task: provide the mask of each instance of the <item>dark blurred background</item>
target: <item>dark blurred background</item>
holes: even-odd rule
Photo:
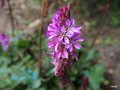
[[[53,16],[56,10],[61,7],[71,3],[72,6],[71,11],[72,17],[74,17],[76,21],[76,25],[81,25],[82,27],[83,37],[85,38],[85,42],[82,43],[83,47],[78,53],[79,55],[79,60],[77,63],[74,59],[75,64],[70,72],[70,77],[73,83],[77,90],[81,90],[82,80],[83,77],[89,77],[90,83],[88,90],[120,90],[120,0],[4,0],[4,5],[0,9],[0,32],[6,33],[10,38],[10,48],[5,52],[0,45],[0,90],[69,90],[69,87],[62,88],[59,80],[54,74],[54,68],[51,62],[51,58],[49,57],[47,45],[47,39],[44,34],[47,29],[48,24],[50,23]]]

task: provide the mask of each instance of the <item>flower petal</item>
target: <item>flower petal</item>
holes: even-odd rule
[[[82,46],[81,45],[76,43],[77,44],[73,44],[76,49],[80,49]]]
[[[71,19],[71,23],[70,28],[74,27],[75,25],[75,20],[73,19]]]
[[[69,47],[70,49],[70,44],[68,44],[64,46],[68,49]]]
[[[56,35],[54,35],[56,34],[52,35],[49,37],[47,38],[50,39],[55,38]]]
[[[69,48],[69,51],[72,52],[73,51],[73,47],[72,44]]]
[[[55,52],[57,52],[58,48],[58,44],[59,46],[58,42],[55,46]]]
[[[76,41],[82,42],[85,40],[82,38],[81,38]]]
[[[82,33],[80,31],[81,27],[74,27],[76,28],[71,28],[72,31],[76,33]]]
[[[66,28],[64,27],[62,27],[61,30],[64,34],[66,32]]]
[[[66,43],[70,43],[69,39],[66,37],[64,39]]]
[[[56,54],[56,58],[60,58],[61,56],[61,52],[57,52]]]
[[[70,30],[66,33],[66,37],[67,36],[71,38],[74,34],[74,32]]]
[[[68,52],[65,48],[63,51],[63,55],[64,55],[67,60],[68,58]]]
[[[55,45],[55,42],[48,42],[48,47],[51,48]]]

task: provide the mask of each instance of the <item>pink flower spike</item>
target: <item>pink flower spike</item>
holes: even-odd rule
[[[63,85],[65,85],[69,83],[69,80],[67,76],[68,76],[67,74],[68,70],[72,67],[73,63],[73,59],[72,61],[73,56],[78,62],[77,50],[81,49],[82,47],[80,43],[84,40],[81,35],[81,26],[77,27],[75,26],[75,22],[74,18],[71,18],[70,12],[71,6],[70,4],[66,6],[59,9],[55,14],[53,18],[51,23],[49,24],[48,29],[46,33],[46,35],[48,39],[48,46],[50,49],[50,53],[52,53],[51,56],[53,60],[52,61],[55,67],[55,75],[59,77]]]

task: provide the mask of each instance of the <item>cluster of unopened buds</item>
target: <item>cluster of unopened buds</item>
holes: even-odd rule
[[[67,84],[68,82],[69,84],[68,72],[73,64],[73,59],[74,57],[77,61],[78,60],[77,51],[78,50],[82,48],[83,47],[79,44],[85,40],[82,38],[81,31],[81,26],[76,27],[75,25],[75,21],[73,17],[72,19],[70,13],[71,6],[70,4],[66,6],[59,9],[55,14],[52,20],[52,23],[49,24],[48,29],[46,33],[46,34],[48,38],[48,46],[50,49],[50,54],[53,60],[52,61],[52,62],[55,66],[55,75],[59,77],[63,85]]]

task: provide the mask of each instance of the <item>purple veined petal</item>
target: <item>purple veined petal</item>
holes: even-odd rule
[[[81,37],[81,33],[74,33],[73,39],[74,38],[75,39],[79,39]]]
[[[70,19],[67,19],[66,22],[67,27],[71,27],[72,22],[71,21]]]
[[[70,39],[74,34],[74,32],[69,30],[66,34],[66,37],[67,35]]]
[[[58,41],[62,41],[63,40],[63,36],[58,36],[57,40],[58,38]]]
[[[61,28],[58,24],[54,23],[55,27],[55,31],[56,29],[60,30]]]
[[[57,24],[53,23],[48,26],[48,31],[59,32],[60,28]]]
[[[59,19],[58,18],[59,16],[58,15],[54,15],[53,20],[52,18],[52,22],[57,23]]]
[[[69,48],[69,51],[72,52],[73,51],[73,47],[72,44]]]
[[[75,20],[73,19],[71,19],[71,27],[70,25],[71,28],[75,26]]]
[[[48,31],[48,32],[57,33],[55,34],[60,34],[60,28],[55,24],[51,24],[50,26],[49,24]]]
[[[65,49],[63,49],[63,53],[66,59],[68,59],[68,51]]]
[[[55,46],[55,52],[57,52],[59,43],[58,42]]]
[[[65,45],[66,49],[69,49],[70,48],[70,44],[66,44],[68,45]]]
[[[48,26],[48,31],[54,31],[55,27],[55,25],[53,23]]]
[[[77,27],[75,28],[71,28],[72,31],[76,33],[82,33],[80,31],[81,27]]]
[[[62,53],[60,52],[62,51],[60,51],[56,53],[56,58],[60,58]]]
[[[76,41],[82,42],[85,40],[82,38],[81,38]]]
[[[54,38],[58,35],[53,34],[55,35],[51,35],[50,37],[47,38],[50,39]]]
[[[66,37],[64,39],[66,43],[70,43],[69,39]]]
[[[55,33],[52,31],[47,31],[46,34],[48,36],[52,35],[53,34]]]
[[[76,43],[72,45],[77,49],[83,48],[82,47],[79,43]]]
[[[61,34],[60,30],[58,29],[57,28],[54,32],[59,35]]]
[[[64,34],[66,32],[66,28],[64,27],[62,27],[61,30]]]
[[[54,46],[55,46],[55,42],[48,42],[48,47],[51,48]]]
[[[76,52],[74,50],[72,53],[76,60],[77,62],[78,60],[78,56]]]
[[[59,59],[61,56],[61,52],[59,52],[58,57]]]

